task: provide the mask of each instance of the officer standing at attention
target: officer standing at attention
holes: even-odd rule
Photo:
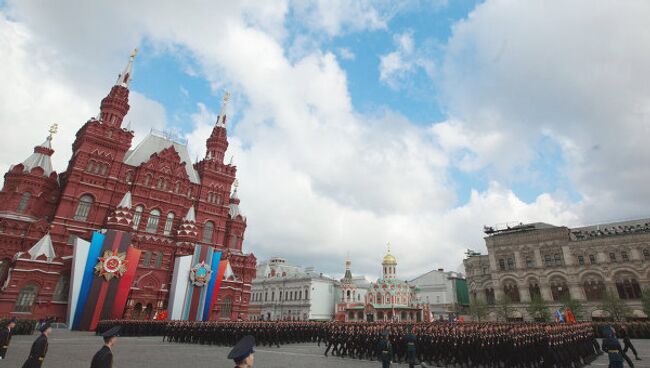
[[[390,368],[391,364],[391,360],[393,355],[393,349],[389,337],[389,333],[387,329],[382,332],[382,338],[378,345],[378,354],[379,358],[382,362],[382,368]]]
[[[236,365],[235,368],[252,368],[254,363],[254,352],[255,340],[253,336],[248,335],[240,339],[230,352],[227,359],[233,359]]]
[[[119,335],[120,326],[115,326],[102,334],[104,345],[93,357],[90,368],[113,368],[113,359],[112,348],[115,344]]]
[[[15,327],[16,323],[16,319],[14,316],[5,327],[0,330],[0,360],[4,359],[10,343],[12,335],[12,331]]]
[[[41,367],[47,353],[48,347],[48,337],[52,330],[50,323],[46,322],[39,328],[41,335],[36,339],[32,345],[29,356],[21,368],[39,368]]]
[[[612,368],[623,368],[623,361],[624,361],[621,350],[622,350],[621,346],[618,340],[614,335],[611,329],[612,328],[608,326],[604,328],[604,333],[606,337],[603,340],[602,346],[602,350],[608,354],[609,362],[609,366]]]

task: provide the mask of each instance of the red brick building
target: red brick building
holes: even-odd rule
[[[143,250],[124,314],[125,318],[151,318],[156,312],[166,310],[175,257],[192,254],[192,244],[208,244],[218,247],[228,259],[234,274],[222,283],[211,319],[247,319],[251,283],[256,271],[256,257],[242,252],[246,220],[240,212],[236,186],[236,165],[224,163],[224,155],[228,146],[225,108],[229,96],[224,97],[223,107],[211,134],[206,140],[207,154],[200,162],[192,163],[185,142],[153,131],[136,146],[132,148],[133,131],[122,125],[129,108],[129,85],[135,53],[100,106],[100,114],[81,125],[72,147],[72,155],[65,171],[59,174],[54,171],[50,158],[54,153],[51,136],[57,131],[54,125],[45,141],[34,148],[34,153],[22,162],[12,166],[6,174],[0,198],[0,316],[12,315],[24,318],[42,318],[50,315],[65,321],[71,262],[75,238],[90,239],[92,231],[110,228],[132,231],[134,246]]]

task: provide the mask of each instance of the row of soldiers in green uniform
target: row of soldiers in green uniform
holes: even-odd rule
[[[245,322],[131,321],[102,321],[98,327],[98,334],[119,323],[123,326],[123,334],[136,333],[143,335],[161,334],[166,342],[231,346],[244,336],[252,335],[259,344],[271,346],[302,342],[324,343],[325,355],[331,354],[343,357],[409,363],[423,362],[446,366],[473,367],[477,366],[490,367],[579,367],[590,363],[600,351],[592,323],[564,324],[516,323],[457,323],[439,322],[410,324],[377,322],[371,323],[256,321]]]

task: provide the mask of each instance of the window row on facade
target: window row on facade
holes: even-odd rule
[[[83,194],[80,198],[75,211],[74,219],[78,221],[86,221],[91,211],[94,201],[93,197],[88,194]],[[159,209],[152,209],[148,214],[144,231],[153,234],[158,234],[160,230],[159,228],[162,214]],[[215,224],[211,221],[207,221],[203,226],[202,241],[206,243],[212,243],[215,229]],[[161,233],[165,236],[171,236],[173,228],[174,221],[176,217],[174,212],[169,212],[165,217],[164,226]],[[143,205],[139,205],[135,207],[133,219],[133,229],[136,230],[140,229],[140,225],[145,214]]]
[[[629,300],[640,299],[642,294],[641,287],[637,279],[632,276],[627,275],[616,279],[612,286],[615,286],[616,293],[620,299]],[[584,280],[581,285],[584,296],[587,301],[599,301],[603,299],[607,292],[607,285],[603,280],[595,277],[591,277]],[[566,280],[559,278],[555,278],[550,281],[549,285],[552,301],[557,302],[561,302],[571,299],[583,299],[582,296],[572,295]],[[519,304],[522,300],[519,287],[517,283],[513,281],[506,281],[503,285],[503,293],[511,301]],[[530,281],[527,286],[529,299],[542,298],[541,288],[538,282],[534,281]],[[489,287],[483,291],[486,303],[492,305],[496,303],[495,292],[493,288]],[[477,297],[476,292],[473,292],[473,298]]]
[[[39,285],[35,282],[28,282],[20,290],[16,299],[14,310],[15,312],[24,313],[31,313],[35,302],[36,301],[40,291]],[[69,285],[70,280],[68,275],[59,276],[59,279],[55,287],[52,299],[53,302],[67,302],[68,299]]]
[[[543,254],[543,266],[548,268],[553,267],[560,267],[565,265],[562,253],[558,252],[559,253]],[[500,271],[509,271],[517,269],[514,256],[498,258],[498,267]],[[609,252],[607,255],[609,263],[625,262],[629,262],[630,258],[627,251],[622,251],[618,252]],[[586,255],[579,255],[576,257],[578,265],[583,266],[587,264],[598,264],[599,262],[596,254],[588,254]],[[534,256],[530,255],[526,255],[524,258],[524,264],[525,268],[535,268],[537,267]],[[642,258],[646,261],[650,261],[650,249],[642,249]]]
[[[308,288],[305,288],[303,294],[303,290],[285,291],[278,291],[278,301],[288,301],[309,300],[309,293]],[[253,293],[252,298],[252,302],[262,302],[275,301],[276,297],[276,292],[272,290],[272,291],[259,292]]]

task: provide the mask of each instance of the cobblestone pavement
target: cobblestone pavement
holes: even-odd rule
[[[234,366],[226,357],[230,349],[225,347],[205,346],[189,344],[163,343],[159,337],[121,337],[114,350],[115,356],[114,366],[118,368],[131,367],[180,368],[209,367],[227,368]],[[359,367],[380,367],[381,363],[323,356],[324,346],[319,347],[315,344],[294,344],[278,348],[259,347],[255,354],[255,367],[263,368],[298,367],[321,368]],[[63,330],[55,330],[50,339],[48,355],[43,366],[47,368],[88,368],[93,355],[102,345],[102,339],[86,332],[70,332]],[[21,366],[29,351],[31,344],[37,336],[14,336],[6,360],[0,362],[0,368]],[[643,361],[634,361],[636,368],[650,368],[650,340],[632,340]],[[603,355],[591,365],[607,367],[607,357]],[[408,366],[393,364],[393,367],[403,368]]]

